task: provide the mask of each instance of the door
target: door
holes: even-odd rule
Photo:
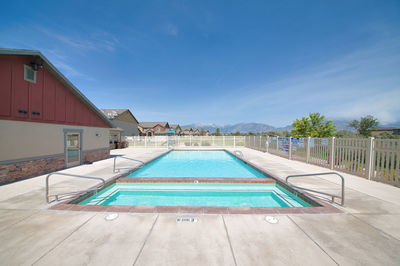
[[[80,133],[74,132],[67,132],[66,135],[66,163],[67,167],[78,165],[80,164],[81,156],[81,148]]]

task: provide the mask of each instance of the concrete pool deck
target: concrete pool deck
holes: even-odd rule
[[[0,187],[0,261],[5,265],[206,265],[358,265],[400,265],[400,188],[371,181],[343,173],[346,181],[346,197],[344,207],[334,205],[344,213],[326,214],[273,214],[280,221],[275,225],[265,221],[265,215],[247,214],[195,214],[198,222],[176,222],[176,217],[191,216],[190,214],[128,213],[119,213],[119,217],[112,221],[105,221],[106,212],[96,212],[51,210],[45,200],[45,175]],[[291,174],[326,172],[331,170],[244,148],[236,148],[228,150],[241,150],[247,160],[262,169],[266,169],[274,175],[283,178]],[[107,178],[113,177],[113,158],[68,169],[61,172]],[[292,179],[294,184],[329,192],[340,193],[339,178],[326,176]],[[51,193],[92,187],[97,182],[62,176],[53,176],[51,182]],[[128,148],[121,150],[112,150],[111,155],[125,155],[131,158],[145,161],[164,153],[165,149]],[[134,166],[134,162],[118,158],[117,166],[121,168]]]

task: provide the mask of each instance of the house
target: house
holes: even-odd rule
[[[200,136],[200,130],[199,130],[195,128],[183,128],[182,130],[183,134],[181,135],[190,136]]]
[[[182,130],[180,126],[178,125],[180,124],[170,124],[170,127],[173,131],[174,129],[174,135],[181,135]]]
[[[193,131],[192,128],[182,128],[182,135],[186,136],[190,136],[193,135]]]
[[[376,136],[382,134],[382,133],[386,133],[394,135],[400,135],[400,127],[379,127],[372,130],[371,131],[372,136]]]
[[[140,122],[138,127],[141,133],[139,133],[143,136],[150,136],[163,135],[167,135],[171,134],[170,129],[168,122]]]
[[[192,132],[193,136],[200,136],[200,130],[196,128],[195,129],[194,128]]]
[[[117,147],[117,143],[121,142],[124,136],[138,136],[139,134],[138,124],[139,124],[137,120],[134,116],[129,109],[101,109],[105,116],[111,121],[115,128],[110,129],[110,138],[109,142],[110,144],[110,148],[113,149]]]
[[[131,113],[129,109],[101,109],[101,110],[108,119],[110,119],[115,128],[119,128],[123,130],[121,134],[121,136],[138,136],[139,134],[138,125],[139,123],[132,113]]]
[[[0,49],[0,184],[6,183],[54,171],[88,162],[100,160],[110,157],[109,144],[109,131],[113,126],[109,119],[98,109],[45,57],[39,51],[10,49]]]

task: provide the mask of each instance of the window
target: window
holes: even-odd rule
[[[36,83],[36,71],[33,70],[33,68],[27,65],[24,65],[24,80],[31,82]]]

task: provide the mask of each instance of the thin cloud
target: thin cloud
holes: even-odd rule
[[[84,50],[107,51],[111,52],[115,50],[117,45],[119,44],[119,40],[114,36],[104,31],[99,31],[95,29],[90,30],[88,34],[84,36],[80,33],[71,33],[69,34],[56,32],[42,27],[36,27],[39,31],[65,45],[71,47],[75,49]]]
[[[179,30],[177,26],[173,24],[169,23],[165,25],[163,29],[165,34],[172,36],[177,36],[179,34]]]
[[[243,114],[253,114],[251,120],[270,122],[276,118],[274,122],[289,123],[301,114],[316,111],[321,112],[330,117],[351,119],[370,114],[376,116],[383,124],[400,121],[400,106],[397,101],[400,97],[400,39],[392,39],[378,43],[373,46],[349,54],[326,63],[305,69],[278,79],[267,84],[234,89],[231,95],[225,95],[208,105],[222,117],[232,115],[239,117]]]

